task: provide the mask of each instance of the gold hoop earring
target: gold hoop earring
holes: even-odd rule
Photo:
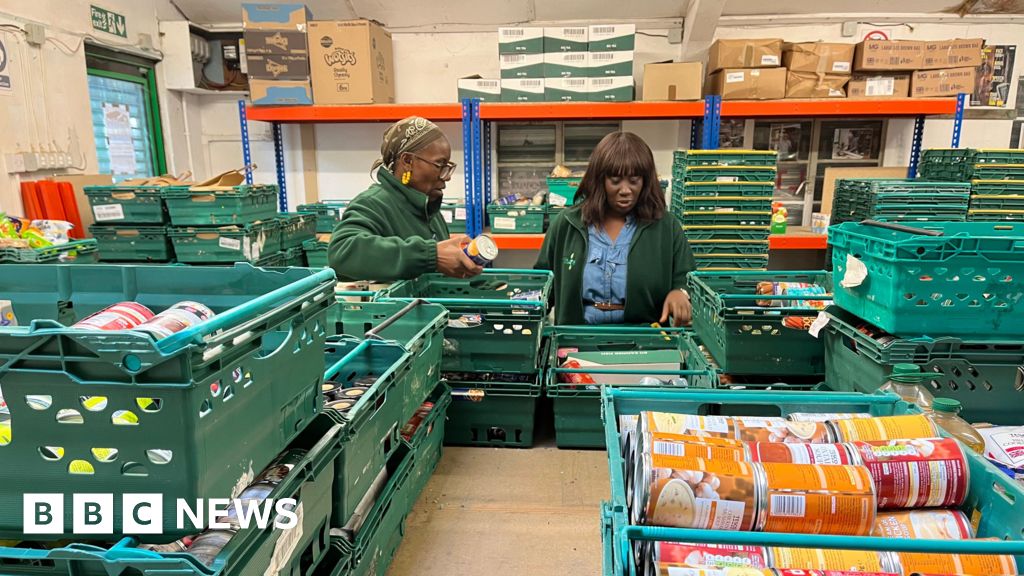
[[[408,185],[411,180],[411,171],[406,171],[402,174],[401,181],[403,185]]]

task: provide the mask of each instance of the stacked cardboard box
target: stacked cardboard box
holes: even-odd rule
[[[952,96],[973,91],[977,65],[981,65],[984,39],[953,39],[937,41],[887,40],[866,40],[857,45],[854,66],[855,73],[850,84],[849,97],[879,97],[883,98]]]
[[[313,103],[310,81],[310,63],[307,45],[307,26],[312,17],[307,7],[302,4],[242,4],[242,10],[245,56],[251,96],[254,105],[300,105]]]
[[[783,63],[787,70],[786,98],[846,98],[846,87],[851,75],[855,48],[853,44],[813,42],[788,44],[784,46]]]
[[[787,70],[781,66],[783,39],[743,39],[741,40],[717,40],[710,49],[708,64],[707,93],[721,95],[723,99],[781,99],[786,96]]]
[[[321,105],[395,103],[392,41],[391,34],[377,23],[366,20],[344,21],[314,21],[309,24],[310,51],[314,102]]]

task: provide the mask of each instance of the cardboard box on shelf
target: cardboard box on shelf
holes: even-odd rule
[[[486,79],[476,76],[459,79],[457,84],[459,100],[470,98],[477,98],[482,101],[493,102],[501,101],[501,83],[500,79]]]
[[[909,96],[911,77],[910,73],[896,74],[874,74],[856,73],[851,77],[847,87],[847,97],[852,98],[905,98]]]
[[[544,28],[540,27],[498,27],[498,46],[499,54],[542,54],[544,50]]]
[[[645,370],[658,371],[679,371],[685,360],[680,350],[657,350],[610,351],[590,352],[574,352],[567,355],[566,362],[575,361],[583,368],[598,368],[612,370],[627,370],[641,372]],[[642,376],[621,374],[592,374],[591,378],[598,384],[625,385],[631,384],[635,385]],[[658,379],[666,379],[671,377],[665,376],[657,376]]]
[[[525,78],[544,78],[545,65],[544,62],[545,55],[540,53],[536,54],[503,54],[499,55],[499,60],[500,76],[502,79]]]
[[[594,77],[609,76],[632,76],[634,65],[634,51],[606,51],[604,52],[591,52],[589,56],[590,76]]]
[[[977,67],[983,63],[982,49],[985,43],[984,39],[950,39],[952,40],[930,41],[925,42],[924,53],[924,60],[921,69],[943,69],[965,67]]]
[[[809,43],[801,43],[785,44],[783,48],[783,66],[793,72],[816,73],[839,75],[851,75],[856,44],[814,42]]]
[[[610,25],[590,25],[588,30],[589,40],[589,51],[594,52],[619,51],[635,51],[636,24],[622,24]]]
[[[279,80],[309,80],[310,76],[309,58],[304,55],[254,55],[246,54],[247,74],[250,79]]]
[[[745,68],[777,67],[782,64],[783,39],[772,38],[774,39],[760,39],[716,40],[709,50],[708,72],[713,73],[719,70],[730,68],[736,69]]]
[[[907,40],[866,40],[857,44],[854,61],[854,71],[912,71],[922,68],[924,61],[924,42]]]
[[[545,53],[543,73],[545,78],[580,77],[587,77],[590,73],[590,54],[586,52],[557,52],[555,53]]]
[[[545,90],[545,100],[550,102],[565,101],[587,101],[589,97],[589,79],[585,77],[567,77],[565,78],[548,78],[544,80]]]
[[[783,99],[786,94],[787,72],[786,68],[753,68],[751,69],[724,69],[714,73],[708,79],[708,93],[721,95],[723,99]]]
[[[291,30],[305,33],[308,21],[312,19],[312,15],[307,7],[300,3],[281,4],[261,3],[243,3],[242,8],[242,21],[244,30],[262,29],[267,30]]]
[[[786,86],[786,98],[846,98],[845,87],[851,76],[793,71],[788,71]]]
[[[588,79],[588,83],[589,101],[596,102],[611,102],[634,101],[634,82],[632,76],[618,77],[607,76],[609,77],[596,77]]]
[[[283,55],[300,56],[308,56],[307,35],[305,31],[279,30],[268,30],[259,29],[244,31],[243,35],[245,42],[245,56],[258,55],[270,55],[279,56]]]
[[[377,23],[365,20],[346,21],[315,21],[309,23],[310,65],[315,103],[329,105],[340,104],[394,103],[395,93],[392,42],[391,35]]]
[[[541,78],[514,78],[514,79],[501,79],[501,102],[541,102],[545,101],[545,80]]]
[[[309,80],[296,81],[249,79],[250,100],[254,106],[313,105],[313,93]]]
[[[925,70],[914,72],[911,78],[910,96],[917,98],[928,97],[954,96],[960,93],[971,93],[974,89],[976,73],[976,68],[972,67],[937,70]]]
[[[543,49],[545,53],[574,52],[587,52],[589,49],[589,28],[586,26],[571,26],[567,27],[544,27],[544,34]]]
[[[702,96],[703,68],[701,62],[665,62],[648,64],[644,66],[641,98],[645,101],[675,101],[700,100]]]

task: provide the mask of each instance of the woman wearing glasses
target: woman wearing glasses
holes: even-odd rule
[[[462,235],[449,238],[449,230],[439,211],[445,187],[457,165],[450,162],[451,146],[443,132],[432,122],[420,117],[409,117],[391,126],[384,134],[380,157],[370,171],[376,170],[376,182],[351,202],[333,233],[328,252],[330,265],[342,280],[374,280],[386,282],[414,278],[429,272],[440,272],[450,277],[466,278],[480,274],[483,269],[467,257],[460,246],[466,237]]]

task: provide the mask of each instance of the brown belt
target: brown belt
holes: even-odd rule
[[[584,301],[584,305],[588,306],[592,306],[601,311],[624,311],[625,309],[624,304],[617,304],[604,302],[600,302]]]

